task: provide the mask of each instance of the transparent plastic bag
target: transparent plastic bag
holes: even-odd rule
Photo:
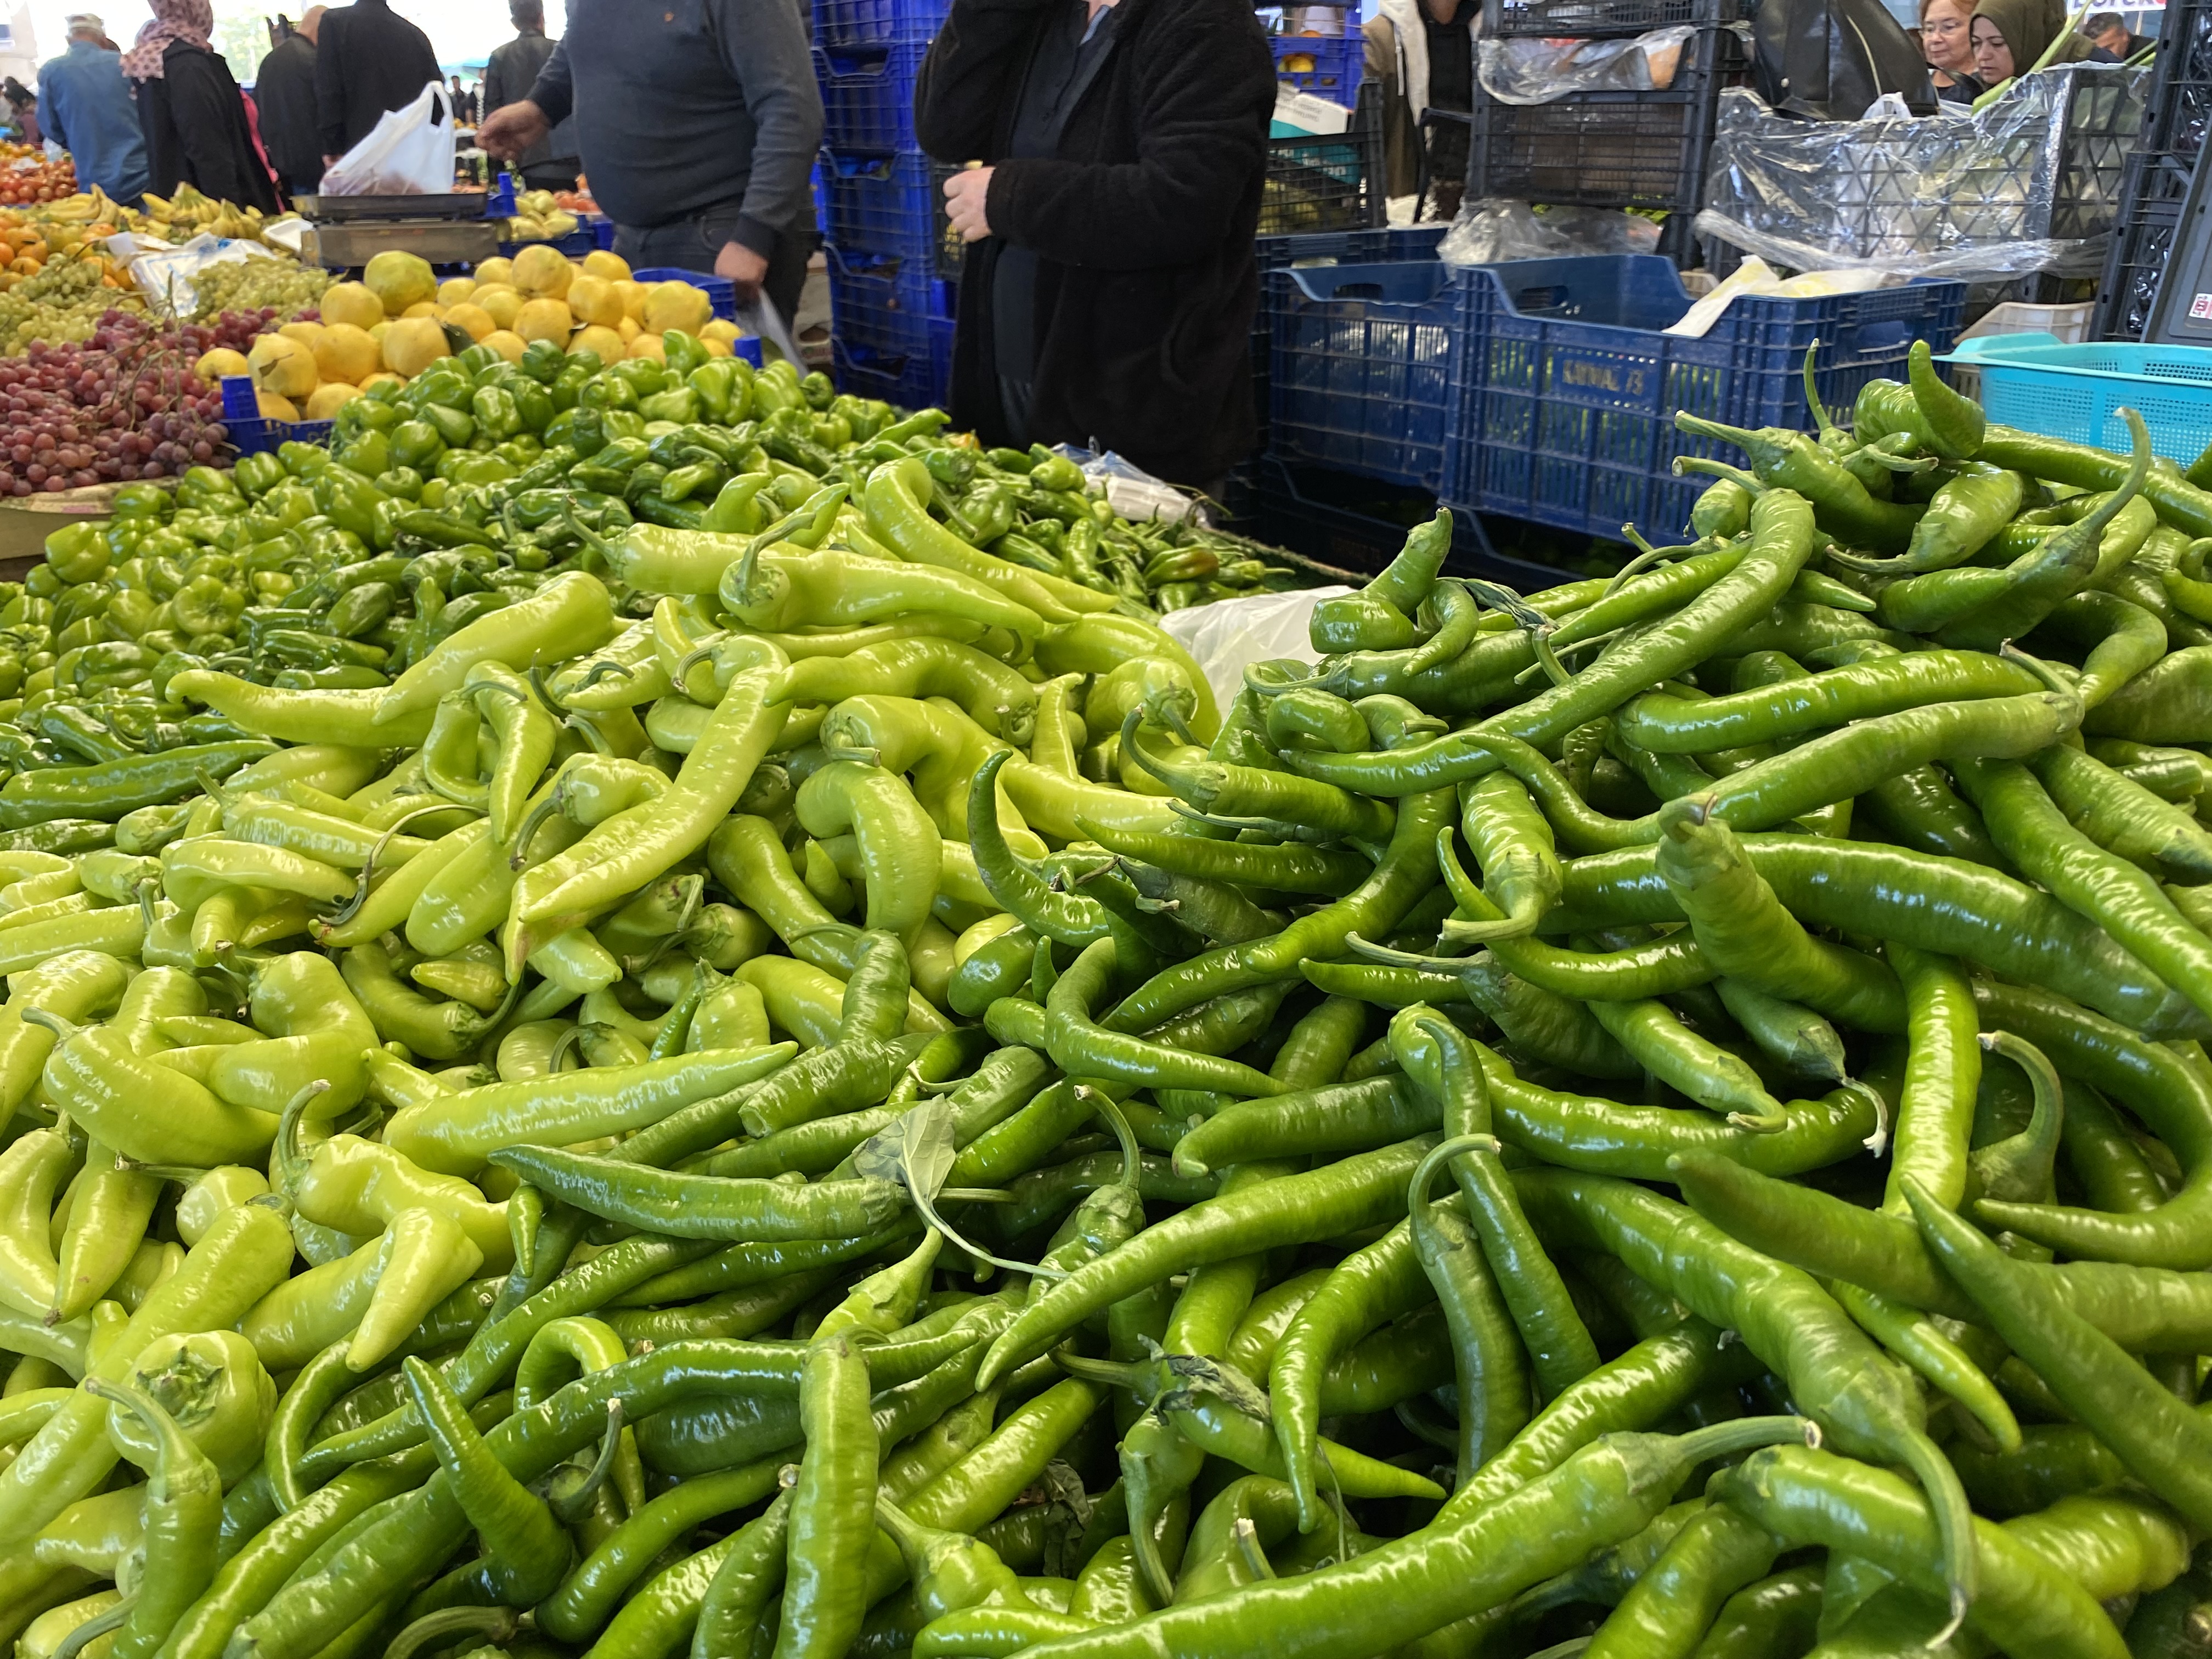
[[[1169,612],[1159,620],[1161,627],[1181,642],[1204,672],[1218,705],[1224,709],[1243,687],[1244,669],[1252,663],[1279,659],[1318,661],[1310,641],[1310,621],[1315,606],[1322,599],[1349,595],[1353,590],[1340,584],[1274,593],[1257,593]]]
[[[190,318],[197,307],[196,277],[212,265],[280,257],[268,248],[244,240],[221,239],[205,232],[173,246],[153,238],[130,238],[127,234],[107,240],[111,252],[125,258],[133,285],[161,308],[172,308],[179,317]],[[130,241],[128,249],[117,245]]]
[[[1527,203],[1508,198],[1487,198],[1465,203],[1440,244],[1437,258],[1449,264],[1474,264],[1578,255],[1656,252],[1660,227],[1652,220],[1611,209],[1551,208],[1539,213]]]
[[[441,194],[452,191],[454,169],[454,120],[449,92],[443,83],[433,80],[407,106],[385,112],[371,132],[325,173],[318,193],[329,196]]]
[[[2004,96],[1972,116],[1824,123],[1779,118],[1747,88],[1723,93],[1705,204],[1697,230],[1795,270],[1872,266],[1913,276],[2002,279],[2045,270],[2060,275],[2096,275],[2118,210],[2124,160],[2138,145],[2149,70],[2118,65],[2068,64],[2020,77]]]
[[[1539,105],[1582,93],[1665,91],[1670,89],[1684,49],[1697,31],[1686,25],[1655,30],[1630,40],[1480,39],[1477,43],[1477,73],[1484,90],[1497,101],[1520,106]]]

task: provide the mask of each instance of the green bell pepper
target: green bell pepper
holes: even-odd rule
[[[394,466],[377,475],[373,481],[379,489],[387,495],[413,502],[419,502],[425,481],[420,472],[411,466]]]
[[[233,469],[234,480],[239,489],[249,497],[258,499],[287,481],[287,476],[282,463],[272,454],[264,453],[241,457]]]
[[[389,436],[388,449],[391,465],[420,470],[434,465],[438,455],[447,447],[438,428],[424,419],[410,420],[392,429]]]
[[[704,343],[695,336],[678,330],[667,330],[662,333],[663,360],[667,369],[678,378],[685,377],[711,359]]]
[[[641,400],[639,413],[649,422],[667,421],[681,425],[697,421],[701,412],[701,399],[698,393],[687,386],[655,393]]]
[[[552,341],[542,339],[530,343],[516,365],[530,378],[542,386],[550,386],[562,375],[568,366],[568,360],[560,346]]]
[[[422,418],[434,428],[442,441],[450,447],[457,449],[467,447],[476,435],[477,422],[469,408],[475,393],[471,387],[458,406],[428,403],[422,411]]]
[[[68,584],[88,582],[108,572],[112,554],[98,526],[88,520],[68,525],[45,538],[44,549],[46,563]]]
[[[604,372],[586,381],[579,392],[579,406],[611,410],[636,410],[640,401],[636,389],[629,380]]]
[[[392,465],[388,438],[384,432],[371,430],[333,454],[337,464],[364,477],[373,478]]]
[[[750,365],[737,358],[711,358],[686,374],[686,385],[697,393],[705,415],[718,424],[727,426],[746,418],[750,410],[752,375]]]
[[[522,419],[513,394],[498,386],[480,386],[472,393],[471,407],[478,434],[489,436],[495,444],[507,440],[522,428]]]

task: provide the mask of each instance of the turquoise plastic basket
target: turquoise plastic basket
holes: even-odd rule
[[[2147,422],[2155,453],[2187,466],[2212,445],[2212,349],[2123,343],[2067,343],[2042,332],[1966,339],[1942,361],[1974,366],[1980,374],[1979,398],[1990,420],[2035,433],[2116,451],[2129,449],[2129,434],[2117,411],[2131,407]]]

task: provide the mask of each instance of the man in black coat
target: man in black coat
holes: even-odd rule
[[[970,244],[961,282],[951,398],[955,418],[995,444],[1095,441],[1170,481],[1210,488],[1251,449],[1255,435],[1248,353],[1259,284],[1254,248],[1276,84],[1271,51],[1247,0],[956,0],[916,82],[916,131],[923,148],[943,161],[982,161],[945,184],[950,222]]]
[[[316,37],[325,7],[313,6],[261,62],[255,75],[253,93],[263,143],[289,197],[313,194],[316,191],[323,171],[315,91]]]
[[[354,3],[325,12],[316,44],[316,84],[319,124],[325,165],[332,164],[374,130],[384,112],[405,107],[419,96],[427,84],[444,79],[428,39],[420,28],[393,13],[386,0],[354,0]]]

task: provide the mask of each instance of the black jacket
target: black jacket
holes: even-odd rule
[[[189,182],[210,198],[274,213],[278,206],[275,187],[254,146],[241,94],[223,58],[205,49],[173,40],[163,52],[163,76],[135,83],[140,123],[146,145],[150,191],[168,197],[181,182]]]
[[[262,59],[255,76],[254,94],[262,137],[270,161],[289,191],[312,194],[324,170],[318,125],[314,80],[316,49],[313,42],[296,33],[288,36]]]
[[[422,94],[426,83],[445,81],[428,38],[421,29],[391,11],[385,0],[355,0],[355,3],[325,11],[319,28],[315,66],[319,141],[325,155],[341,156],[372,131],[385,112],[405,107]]]
[[[557,45],[538,29],[524,33],[491,51],[483,80],[483,113],[487,116],[501,108],[528,99],[537,78]],[[516,168],[524,170],[558,160],[573,163],[579,155],[572,118],[562,121],[517,159]]]
[[[1217,478],[1251,450],[1255,435],[1249,377],[1249,337],[1259,289],[1254,249],[1275,83],[1271,52],[1248,0],[1122,0],[1113,46],[1066,120],[1057,157],[1004,160],[1024,71],[1048,5],[1079,5],[1082,0],[956,0],[916,82],[915,121],[921,145],[940,161],[994,163],[985,210],[994,235],[969,247],[963,274],[951,398],[955,418],[995,442],[1004,441],[988,305],[1000,238],[1037,252],[1036,346],[1030,436],[1043,441],[1097,442],[1171,481],[1200,484]]]

